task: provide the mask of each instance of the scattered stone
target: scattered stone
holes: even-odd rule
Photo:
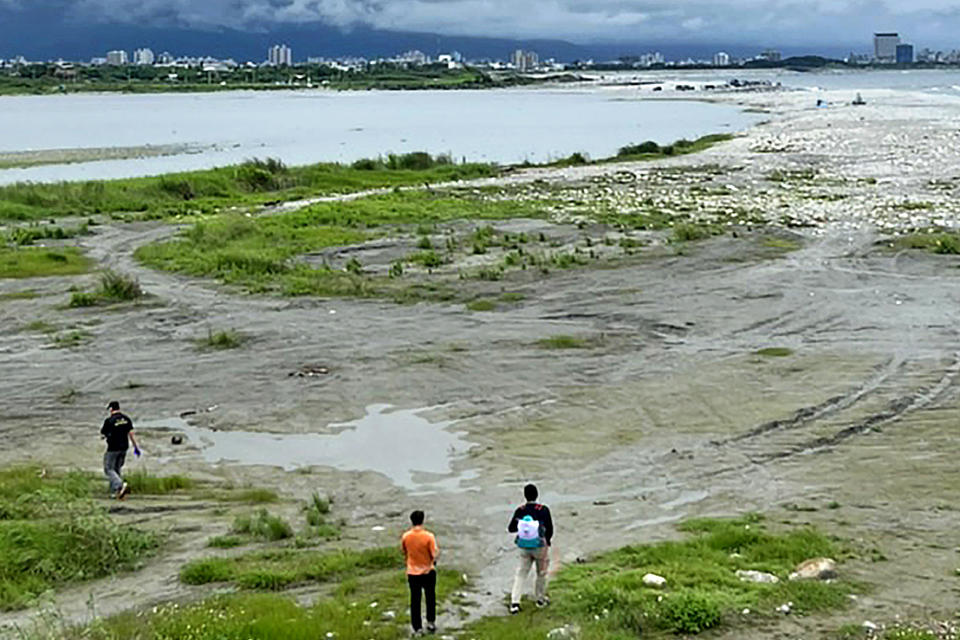
[[[877,624],[868,620],[863,622],[861,626],[866,630],[871,631],[875,631],[879,628]]]
[[[171,437],[171,444],[176,445],[181,445],[183,442],[183,436],[179,435],[175,435]]]
[[[813,558],[805,561],[798,565],[794,572],[789,575],[789,580],[806,579],[812,579],[827,580],[837,578],[836,563],[833,559],[827,558]]]
[[[777,612],[785,614],[789,614],[792,608],[791,605],[793,603],[786,603],[776,608]]]
[[[314,377],[323,376],[329,374],[329,368],[324,366],[304,365],[298,370],[287,375],[289,376],[306,377]]]
[[[768,584],[774,584],[779,582],[779,578],[772,574],[754,570],[739,570],[735,572],[741,581],[748,582]]]
[[[598,499],[598,500],[593,501],[593,505],[598,506],[608,506],[613,504],[613,501],[609,500]]]
[[[744,608],[741,613],[743,614],[741,615],[749,615],[751,612],[752,611],[748,608]]]
[[[556,628],[548,632],[546,636],[548,640],[565,640],[579,637],[580,629],[577,625],[566,625],[565,626]]]
[[[368,606],[371,608],[377,608],[379,604],[378,601],[374,601]]]
[[[648,573],[643,576],[642,581],[644,585],[648,586],[657,587],[661,587],[665,586],[667,581],[664,577],[652,573]]]
[[[380,532],[385,530],[385,527],[378,525],[376,526],[371,527],[371,530],[375,532]]]
[[[381,617],[385,620],[394,620],[396,617],[396,612],[391,610],[387,610],[382,613]]]

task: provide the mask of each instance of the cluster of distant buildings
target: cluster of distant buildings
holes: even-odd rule
[[[308,57],[306,64],[327,66],[342,71],[360,71],[382,64],[409,67],[441,65],[451,69],[461,68],[468,64],[473,67],[492,70],[512,70],[525,73],[560,71],[570,68],[582,69],[620,67],[629,68],[724,67],[747,66],[759,63],[780,63],[783,59],[781,51],[769,48],[752,57],[736,57],[724,51],[718,51],[709,59],[696,59],[666,60],[662,53],[655,51],[635,56],[625,56],[614,62],[596,62],[589,60],[566,65],[551,59],[542,60],[536,51],[516,49],[506,61],[485,59],[467,61],[459,52],[444,53],[434,57],[416,49],[388,58],[343,57],[339,58]],[[111,50],[103,57],[95,57],[88,62],[90,66],[126,66],[131,65],[176,68],[199,68],[205,71],[231,71],[239,68],[254,69],[261,67],[291,67],[296,64],[291,47],[286,44],[276,44],[269,47],[265,61],[239,63],[232,59],[219,59],[211,57],[174,56],[168,52],[156,54],[149,48],[140,48],[133,51],[132,57],[124,50]],[[913,45],[902,41],[897,32],[874,33],[872,55],[851,53],[844,61],[849,64],[910,64],[915,63],[960,64],[960,51],[943,52],[925,49],[917,53]],[[31,63],[20,56],[11,60],[0,60],[0,68],[23,66]],[[72,68],[75,64],[59,60],[54,63],[60,68]]]

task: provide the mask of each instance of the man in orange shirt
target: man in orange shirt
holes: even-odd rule
[[[431,634],[436,633],[436,578],[435,563],[438,553],[438,548],[435,536],[423,527],[424,511],[416,510],[411,513],[410,518],[413,527],[403,534],[401,546],[406,560],[406,571],[410,590],[411,624],[415,636],[423,635],[421,615],[421,590],[425,593],[426,605],[427,632]]]

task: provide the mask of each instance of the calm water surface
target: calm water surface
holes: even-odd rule
[[[594,157],[611,155],[624,144],[651,139],[662,143],[712,133],[744,130],[760,118],[732,106],[683,101],[670,102],[640,101],[632,88],[545,88],[480,91],[349,92],[234,92],[211,94],[133,95],[99,94],[0,98],[0,151],[182,144],[195,146],[196,153],[156,158],[107,161],[0,171],[0,184],[21,180],[43,181],[121,177],[198,169],[234,163],[253,157],[277,157],[289,164],[354,160],[388,153],[418,150],[450,154],[459,159],[503,162],[544,161],[583,151]]]

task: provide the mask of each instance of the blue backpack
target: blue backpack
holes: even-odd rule
[[[518,547],[524,549],[531,549],[543,547],[544,543],[543,527],[540,522],[527,515],[517,522],[518,531],[515,542]]]

